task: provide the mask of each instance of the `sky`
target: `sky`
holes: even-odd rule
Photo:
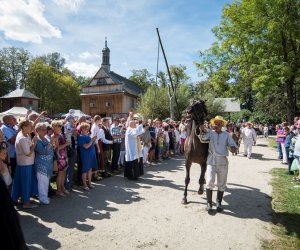
[[[220,23],[223,8],[226,3],[233,2],[229,0],[0,0],[0,49],[10,46],[27,49],[34,57],[58,51],[66,60],[66,67],[73,71],[78,75],[93,77],[102,64],[102,50],[105,44],[105,37],[107,37],[107,42],[110,49],[110,58],[111,70],[127,78],[132,74],[132,70],[146,69],[155,76],[157,67],[158,47],[158,37],[155,29],[158,28],[169,65],[183,65],[187,67],[186,73],[190,76],[193,83],[200,80],[199,72],[193,63],[199,60],[199,52],[209,48],[215,39],[211,30]],[[163,57],[162,52],[160,51],[158,70],[167,71]]]

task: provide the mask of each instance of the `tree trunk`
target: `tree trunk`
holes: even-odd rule
[[[287,100],[287,105],[286,109],[287,115],[286,113],[287,122],[290,124],[294,124],[294,120],[295,112],[294,114],[295,107],[294,94],[294,81],[295,77],[293,75],[292,77],[286,80],[285,82],[286,86]]]

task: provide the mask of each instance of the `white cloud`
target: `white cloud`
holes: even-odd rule
[[[91,53],[87,51],[83,52],[79,54],[79,58],[84,60],[86,59],[90,59],[101,58],[101,55],[96,53]]]
[[[53,37],[60,38],[61,36],[61,31],[50,24],[43,15],[44,11],[44,7],[42,3],[38,0],[2,0],[0,3],[0,30],[4,32],[6,39],[10,39],[25,42],[41,43],[44,38],[49,38]]]
[[[56,4],[64,8],[69,9],[72,11],[77,12],[80,7],[84,2],[84,0],[53,0],[55,4]]]
[[[73,62],[69,64],[66,64],[66,66],[69,70],[73,71],[76,75],[80,75],[88,77],[92,77],[96,74],[100,67],[93,64],[89,64],[80,62]]]

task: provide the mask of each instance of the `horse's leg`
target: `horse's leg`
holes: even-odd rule
[[[185,185],[184,196],[182,200],[182,204],[187,204],[187,190],[190,180],[190,173],[191,161],[187,160],[186,161],[185,166],[186,170]]]
[[[201,168],[201,172],[199,180],[199,186],[200,184],[198,192],[199,195],[203,194],[204,190],[204,184],[206,183],[205,178],[205,176],[207,165],[206,163],[202,163],[201,165],[200,163]]]

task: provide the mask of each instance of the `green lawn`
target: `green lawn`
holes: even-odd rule
[[[291,181],[293,176],[286,174],[286,169],[279,169],[277,168],[272,170],[273,179],[271,184],[273,188],[272,197],[272,203],[273,215],[272,224],[273,222],[272,232],[275,236],[275,240],[268,242],[264,242],[262,247],[265,249],[300,249],[300,186],[300,182]]]

